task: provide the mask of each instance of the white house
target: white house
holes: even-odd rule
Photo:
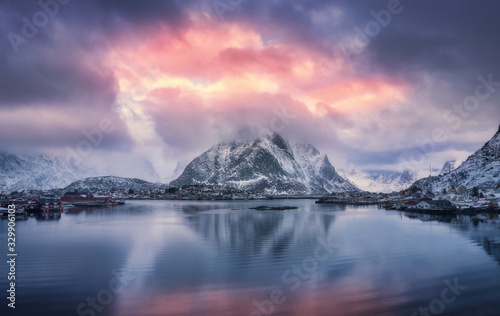
[[[454,209],[455,207],[450,201],[446,200],[424,200],[417,204],[417,208],[420,209],[424,210],[433,209]]]

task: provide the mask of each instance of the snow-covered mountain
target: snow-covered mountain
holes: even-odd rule
[[[185,169],[189,162],[189,160],[184,160],[186,161],[178,161],[176,166],[171,176],[167,178],[165,182],[170,182],[180,177]]]
[[[455,168],[456,160],[452,160],[445,162],[445,163],[439,174],[440,175],[444,175],[454,170]]]
[[[78,165],[66,162],[63,158],[46,154],[20,155],[2,152],[0,155],[0,190],[5,191],[27,190],[34,189],[47,189],[63,187],[72,182],[87,176],[96,175],[96,171],[84,165]]]
[[[499,129],[490,141],[487,142],[483,147],[468,158],[461,166],[446,174],[438,176],[425,178],[418,181],[413,184],[414,188],[423,190],[425,192],[430,191],[436,193],[441,193],[445,190],[456,189],[462,185],[470,191],[475,187],[482,189],[496,189],[500,188],[500,126]]]
[[[64,188],[67,191],[80,191],[103,192],[123,190],[127,191],[131,189],[138,193],[142,191],[155,191],[157,190],[162,192],[169,186],[165,184],[153,183],[138,179],[132,178],[125,178],[113,176],[106,176],[102,177],[91,177],[76,181]]]
[[[64,155],[48,154],[17,154],[4,152],[0,152],[0,191],[8,192],[26,190],[44,190],[58,188],[62,188],[73,182],[84,178],[103,175],[112,175],[130,177],[140,177],[148,180],[155,181],[160,178],[149,161],[137,161],[136,163],[130,162],[136,167],[130,168],[122,166],[111,158],[105,162],[100,161],[94,162],[85,162],[81,164],[74,163],[74,161],[66,159]]]
[[[337,191],[355,191],[360,190],[339,175],[329,161],[327,156],[322,154],[313,145],[287,141],[276,133],[271,133],[255,139],[240,140],[230,143],[221,143],[214,146],[190,162],[179,177],[169,184],[176,186],[197,183],[224,185],[235,187],[240,189],[268,194],[322,194]]]
[[[416,171],[406,170],[402,172],[398,171],[382,170],[368,170],[352,169],[348,171],[339,170],[339,174],[343,177],[347,179],[362,190],[373,192],[389,193],[406,189],[419,179],[420,179],[429,175],[429,171],[427,170]],[[439,170],[434,170],[432,171],[436,172]]]

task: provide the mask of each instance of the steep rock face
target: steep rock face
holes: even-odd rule
[[[468,158],[462,165],[450,172],[440,176],[424,178],[413,184],[413,187],[420,189],[426,192],[428,191],[436,193],[441,193],[445,190],[462,186],[470,190],[476,187],[483,189],[498,189],[500,185],[500,126],[499,129],[490,141],[487,142],[483,147]]]
[[[330,163],[326,155],[322,155],[315,147],[309,144],[304,144],[287,141],[277,133],[272,133],[256,139],[242,140],[227,144],[223,143],[214,146],[189,163],[180,177],[170,183],[174,186],[197,183],[226,185],[249,191],[271,194],[321,194],[336,191],[345,191],[358,190],[355,186],[338,175],[334,168]]]

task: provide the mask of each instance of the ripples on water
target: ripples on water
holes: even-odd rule
[[[180,201],[132,201],[120,207],[89,210],[75,210],[63,214],[60,220],[38,221],[33,218],[17,224],[17,306],[15,315],[303,315],[420,315],[419,308],[428,309],[428,314],[465,315],[500,315],[500,220],[494,216],[485,222],[474,222],[468,217],[453,218],[422,216],[411,218],[404,213],[381,210],[373,207],[348,207],[314,204],[313,200],[276,200],[270,201],[196,202]],[[263,205],[298,205],[297,210],[279,211],[255,211],[248,207]],[[4,219],[1,224],[0,241],[6,254],[6,223]],[[0,265],[0,285],[6,289],[7,266]],[[446,282],[457,282],[461,288],[456,295],[447,290]],[[110,281],[122,285],[120,293],[110,293]],[[4,299],[0,311],[14,315]],[[85,300],[100,297],[93,308]],[[446,290],[450,303],[444,303],[441,294]]]

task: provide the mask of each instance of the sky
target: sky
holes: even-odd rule
[[[449,159],[464,160],[493,136],[500,123],[500,36],[499,2],[454,0],[324,1],[255,0],[109,1],[53,0],[27,1],[1,0],[0,5],[0,150],[15,152],[54,152],[81,160],[114,158],[118,162],[149,159],[163,179],[168,179],[179,161],[187,162],[216,143],[259,134],[271,130],[291,139],[311,143],[328,156],[336,168],[349,168],[394,170],[439,168]]]

